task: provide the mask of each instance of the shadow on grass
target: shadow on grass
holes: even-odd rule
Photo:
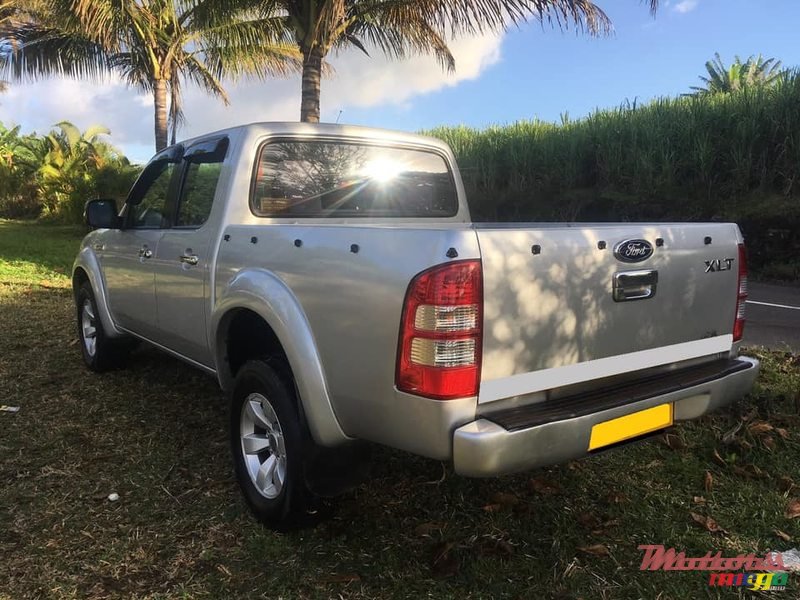
[[[76,597],[138,596],[265,597],[501,597],[682,598],[709,594],[704,573],[640,573],[638,544],[662,543],[699,556],[716,549],[731,554],[775,548],[774,528],[800,533],[782,514],[785,498],[775,485],[779,475],[800,479],[797,439],[773,440],[781,454],[764,450],[755,440],[749,452],[734,445],[721,449],[723,456],[737,452],[770,473],[770,480],[743,480],[710,460],[719,436],[751,406],[677,429],[685,448],[674,451],[655,441],[552,469],[493,480],[469,480],[455,476],[447,465],[388,450],[378,450],[372,480],[337,501],[335,516],[314,529],[281,536],[264,529],[249,516],[232,477],[226,429],[226,404],[214,380],[148,347],[135,351],[126,370],[100,375],[87,373],[80,360],[69,292],[0,285],[0,403],[22,406],[19,414],[0,414],[0,553],[6,561],[0,575],[0,595]],[[716,537],[690,524],[689,511],[712,514],[730,534]],[[783,410],[785,399],[763,392],[759,404]],[[706,469],[714,474],[714,490],[702,488]],[[608,550],[595,555],[579,549],[598,545]],[[117,503],[106,500],[113,491],[121,496]],[[702,495],[706,504],[692,503]]]

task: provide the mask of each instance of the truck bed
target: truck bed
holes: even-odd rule
[[[538,402],[549,389],[662,365],[726,356],[731,348],[737,284],[736,270],[705,273],[705,261],[737,257],[738,227],[730,224],[574,224],[493,224],[421,226],[416,224],[374,225],[340,223],[328,225],[278,224],[228,226],[220,245],[214,284],[220,294],[237,275],[241,265],[269,270],[281,278],[303,308],[314,335],[337,416],[348,435],[389,443],[424,454],[441,454],[419,446],[414,439],[394,433],[406,431],[398,422],[423,419],[394,387],[398,333],[404,298],[409,281],[419,272],[448,260],[482,259],[484,284],[483,349],[480,405],[497,402],[499,407]],[[612,278],[616,272],[655,270],[659,279],[653,296],[644,300],[614,301]],[[613,246],[625,239],[647,239],[654,245],[654,256],[640,263],[626,264],[614,258]],[[456,412],[454,425],[474,417],[477,411],[473,398],[472,409]]]

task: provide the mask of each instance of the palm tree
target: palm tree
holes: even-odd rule
[[[376,48],[391,57],[401,59],[411,54],[433,54],[446,70],[455,69],[455,61],[447,45],[447,37],[500,30],[532,18],[564,28],[572,24],[593,34],[609,33],[611,24],[605,13],[591,0],[251,0],[251,8],[259,7],[265,18],[283,19],[287,37],[296,44],[302,56],[302,86],[301,121],[318,122],[320,114],[320,87],[324,59],[331,51],[354,47],[368,55],[368,48]],[[645,0],[654,12],[659,0]]]
[[[0,167],[5,167],[12,168],[14,160],[14,151],[19,143],[19,137],[20,125],[8,130],[0,121]],[[0,173],[4,172],[0,169]]]
[[[110,147],[104,143],[101,136],[110,136],[110,130],[102,125],[93,125],[82,133],[79,128],[69,121],[61,121],[54,126],[59,129],[52,131],[43,138],[48,154],[42,168],[51,171],[51,175],[68,163],[76,163],[84,166],[99,167],[103,165],[109,152]]]
[[[761,55],[751,56],[743,63],[738,55],[730,66],[725,65],[719,53],[715,53],[715,58],[705,64],[709,77],[699,76],[704,85],[700,87],[692,86],[693,95],[703,95],[734,92],[749,86],[770,86],[776,83],[783,77],[785,72],[782,68],[782,63],[774,58],[764,59]]]
[[[224,77],[281,75],[300,67],[296,49],[278,39],[282,31],[275,21],[240,11],[223,10],[226,3],[216,0],[39,0],[32,11],[30,0],[8,0],[9,5],[17,4],[28,7],[28,14],[4,25],[0,42],[0,55],[5,63],[4,71],[13,80],[32,80],[57,75],[96,80],[113,73],[120,75],[128,84],[154,96],[156,150],[162,150],[167,144],[169,126],[175,131],[182,118],[182,89],[184,83],[193,83],[227,103],[228,99],[222,81]]]
[[[5,38],[5,30],[13,15],[13,11],[3,3],[0,7],[0,39]],[[4,80],[0,80],[0,94],[5,93],[8,88],[8,82]],[[4,54],[0,52],[0,71],[4,70],[5,64]],[[0,51],[2,48],[2,43],[0,43]]]

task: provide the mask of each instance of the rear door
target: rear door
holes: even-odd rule
[[[216,236],[218,219],[212,218],[216,193],[228,147],[228,138],[215,138],[197,143],[187,148],[183,159],[176,205],[173,209],[172,226],[163,232],[154,261],[156,298],[158,317],[158,342],[197,362],[208,366],[212,365],[206,328],[209,268]],[[221,213],[221,206],[217,206],[216,214]]]
[[[107,287],[110,307],[116,322],[123,328],[151,339],[156,332],[156,310],[153,260],[163,233],[170,224],[168,207],[174,192],[176,165],[173,160],[157,157],[145,169],[131,191],[126,203],[123,229],[108,231],[104,236],[101,260]]]
[[[730,350],[737,295],[738,229],[734,224],[592,225],[577,224],[573,226],[549,225],[530,227],[476,226],[484,269],[485,307],[481,402],[668,363]],[[718,261],[719,268],[708,270],[707,261]]]

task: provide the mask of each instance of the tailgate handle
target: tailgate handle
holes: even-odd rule
[[[655,270],[638,270],[634,271],[617,272],[613,276],[613,299],[617,302],[621,302],[648,299],[654,297],[656,293],[658,280],[658,272]]]

